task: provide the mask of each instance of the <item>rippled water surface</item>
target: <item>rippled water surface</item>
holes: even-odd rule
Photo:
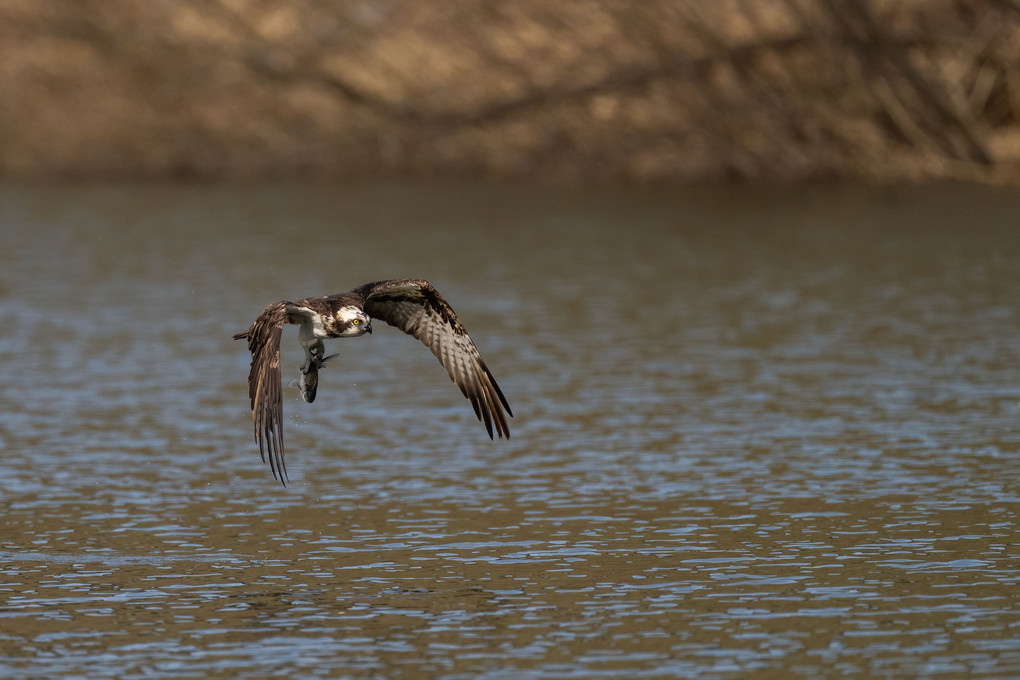
[[[289,186],[0,187],[0,444],[2,451],[0,549],[0,677],[11,678],[407,677],[411,678],[874,677],[975,678],[1020,676],[1018,505],[1020,489],[1020,192],[960,187],[901,190],[814,189],[805,191],[577,192],[470,186]],[[394,329],[331,344],[342,355],[324,370],[314,405],[288,389],[284,408],[291,484],[282,488],[259,459],[247,406],[245,346],[230,340],[269,302],[342,291],[373,279],[429,277],[458,311],[511,402],[513,440],[492,442],[429,351]],[[285,374],[296,374],[302,355],[290,327],[283,344]]]

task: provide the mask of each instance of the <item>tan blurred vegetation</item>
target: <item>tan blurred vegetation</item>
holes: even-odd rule
[[[729,179],[788,181],[837,178],[887,182],[948,178],[1020,182],[1020,0],[443,0],[272,0],[0,0],[0,177],[65,177],[481,176],[563,182],[670,182]]]

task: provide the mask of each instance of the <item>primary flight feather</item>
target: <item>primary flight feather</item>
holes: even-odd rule
[[[353,337],[372,332],[372,319],[381,320],[420,340],[439,360],[451,378],[471,404],[478,419],[483,422],[490,437],[496,435],[510,439],[507,417],[513,415],[506,399],[467,332],[448,303],[428,281],[415,279],[397,279],[369,283],[342,294],[306,298],[297,302],[281,301],[268,305],[245,332],[234,335],[234,339],[247,339],[252,359],[248,383],[255,435],[263,461],[268,457],[274,477],[286,484],[282,422],[282,384],[280,348],[283,326],[287,323],[299,325],[299,340],[305,352],[305,361],[297,383],[306,402],[312,402],[316,395],[319,368],[336,355],[324,356],[323,338]]]

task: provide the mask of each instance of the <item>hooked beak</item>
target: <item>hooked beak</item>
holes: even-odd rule
[[[369,321],[364,327],[364,331],[365,333],[372,334],[373,330],[372,329],[371,321]]]

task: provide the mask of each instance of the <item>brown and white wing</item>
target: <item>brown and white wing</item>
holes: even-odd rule
[[[288,320],[288,302],[283,301],[270,304],[256,319],[247,331],[234,335],[234,339],[247,339],[252,359],[248,382],[249,392],[255,435],[263,462],[268,458],[274,477],[286,485],[286,470],[284,456],[280,346],[283,326]]]
[[[506,399],[467,332],[450,306],[434,287],[425,280],[402,279],[374,282],[360,287],[351,292],[364,297],[364,310],[370,316],[396,327],[421,341],[439,360],[453,381],[470,401],[478,419],[483,422],[490,437],[495,434],[510,439],[507,418],[513,414]]]

